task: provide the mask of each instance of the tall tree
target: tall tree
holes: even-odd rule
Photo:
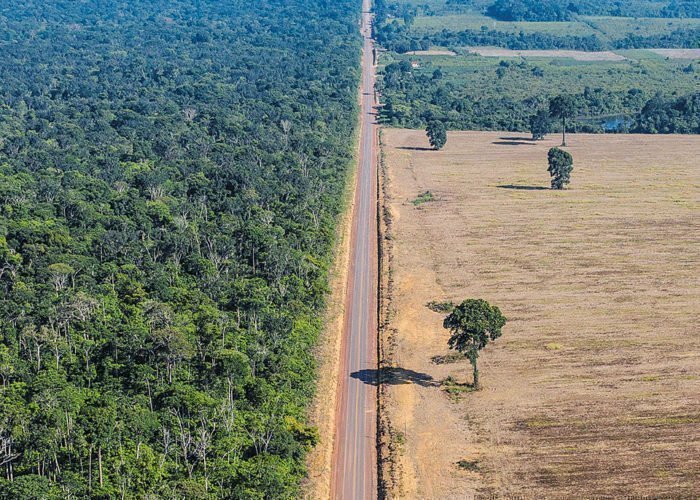
[[[566,135],[567,120],[574,117],[577,111],[577,102],[575,96],[568,94],[564,94],[555,97],[550,100],[550,114],[554,117],[562,119],[562,130],[563,138],[562,145],[563,147],[567,146]]]
[[[429,141],[431,145],[435,150],[439,150],[443,148],[447,140],[447,136],[445,126],[441,121],[434,120],[429,122],[427,126],[426,131]]]
[[[502,314],[499,308],[491,305],[483,299],[467,299],[455,307],[451,313],[444,320],[443,327],[451,332],[451,336],[448,342],[449,348],[459,352],[468,358],[473,368],[473,388],[479,389],[479,374],[477,364],[479,351],[486,347],[488,343],[495,340],[502,335],[502,328],[506,323],[506,319]]]
[[[549,150],[548,157],[549,166],[548,171],[551,177],[551,188],[553,189],[560,190],[570,183],[570,175],[573,168],[573,158],[570,153],[567,152],[558,148],[553,148]]]
[[[531,116],[530,121],[530,132],[531,130],[533,140],[542,140],[551,130],[551,123],[550,116],[547,110],[541,108],[537,113]]]

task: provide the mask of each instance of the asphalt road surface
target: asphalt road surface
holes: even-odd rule
[[[377,276],[378,270],[377,247],[377,133],[374,112],[374,90],[375,72],[371,34],[371,0],[363,0],[362,33],[364,39],[362,63],[361,126],[358,172],[352,227],[350,269],[345,302],[345,322],[339,386],[339,400],[333,460],[332,498],[347,500],[377,498],[376,412],[377,396],[376,370],[377,366]]]

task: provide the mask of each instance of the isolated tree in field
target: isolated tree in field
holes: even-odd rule
[[[551,116],[562,119],[562,131],[563,137],[562,146],[567,146],[566,133],[567,120],[574,117],[577,111],[577,105],[576,98],[571,95],[565,94],[552,98],[550,101],[549,111]]]
[[[551,130],[551,123],[550,116],[547,110],[541,108],[536,114],[531,116],[530,121],[530,132],[531,130],[533,140],[542,140]]]
[[[486,301],[482,299],[469,299],[456,306],[443,322],[443,327],[449,330],[452,334],[448,342],[449,348],[459,352],[468,358],[473,368],[473,388],[479,389],[479,375],[477,364],[479,353],[490,341],[495,341],[502,334],[501,329],[506,324],[506,320],[498,307],[492,306]]]
[[[564,189],[565,185],[570,184],[570,175],[573,168],[573,158],[570,153],[567,152],[558,148],[553,148],[549,150],[548,157],[549,166],[548,171],[552,177],[551,182],[551,188],[559,190]]]
[[[427,135],[430,143],[432,147],[436,150],[440,150],[446,144],[447,138],[446,130],[444,124],[441,122],[436,120],[428,123],[426,130]]]

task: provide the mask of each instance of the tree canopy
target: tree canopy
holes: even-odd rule
[[[579,106],[575,96],[568,94],[562,94],[551,99],[549,105],[549,111],[551,116],[562,119],[562,131],[563,137],[562,146],[566,146],[567,142],[566,135],[567,121],[575,117]]]
[[[447,141],[447,136],[446,129],[443,123],[439,121],[430,121],[427,126],[426,131],[429,141],[431,145],[435,150],[439,150],[443,148]]]
[[[548,153],[548,171],[551,177],[551,188],[557,190],[565,189],[563,188],[570,183],[570,176],[573,169],[573,158],[570,153],[558,148],[551,148]]]
[[[314,390],[312,347],[319,331],[336,220],[353,149],[359,75],[359,4],[349,0],[267,0],[259,2],[184,0],[65,2],[26,0],[4,10],[0,19],[2,52],[0,99],[0,493],[1,498],[294,498],[304,472],[303,457],[317,437],[306,421],[306,406]]]
[[[444,319],[443,327],[451,332],[451,336],[448,342],[449,347],[465,355],[469,360],[473,369],[473,387],[479,389],[479,375],[477,364],[479,352],[502,335],[502,329],[507,320],[502,314],[499,308],[491,305],[483,299],[467,299],[455,307],[449,315]]]

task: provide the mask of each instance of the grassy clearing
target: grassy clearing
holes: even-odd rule
[[[427,33],[441,31],[445,29],[453,31],[490,29],[510,33],[541,33],[562,36],[588,36],[595,35],[605,41],[612,41],[624,38],[629,35],[648,36],[667,34],[682,28],[695,28],[700,27],[700,19],[652,18],[639,18],[588,16],[583,16],[576,21],[556,22],[509,22],[499,21],[474,11],[458,13],[446,12],[442,15],[422,16],[416,17],[413,28],[416,33]]]
[[[497,21],[491,18],[475,12],[467,12],[469,13],[436,16],[418,16],[414,23],[414,28],[417,33],[424,32],[440,31],[447,29],[452,31],[490,29],[511,33],[517,33],[521,32],[530,33],[540,32],[555,35],[578,35],[582,36],[593,35],[597,33],[595,29],[582,22],[509,22]]]
[[[632,57],[644,52],[644,58],[640,60],[608,61],[584,61],[555,57],[528,57],[526,60],[518,56],[508,57],[487,57],[471,54],[466,49],[456,56],[386,56],[383,61],[386,65],[394,60],[409,59],[419,62],[419,67],[414,69],[416,77],[423,76],[430,78],[435,70],[439,67],[443,75],[441,84],[451,84],[463,89],[470,94],[488,97],[503,97],[522,99],[537,95],[555,95],[562,92],[579,93],[587,87],[614,91],[635,88],[652,93],[662,88],[664,92],[684,94],[694,91],[700,86],[700,68],[692,73],[684,71],[689,61],[677,60],[667,60],[662,56],[646,51],[619,51],[623,57]],[[496,76],[501,60],[510,60],[517,64],[525,60],[526,67],[510,66],[501,79]]]

